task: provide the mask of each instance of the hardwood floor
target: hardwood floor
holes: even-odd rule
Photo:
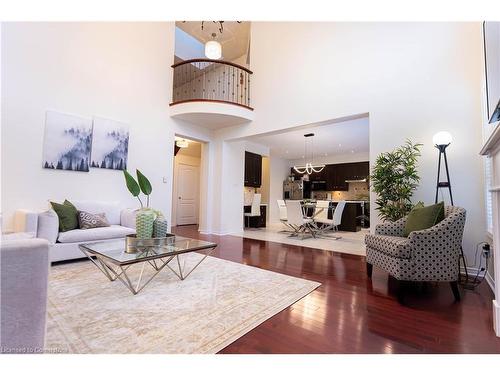
[[[379,269],[374,268],[372,280],[367,278],[364,257],[232,236],[200,235],[195,226],[174,227],[174,232],[180,235],[209,240],[219,244],[214,256],[276,272],[321,282],[321,286],[309,295],[266,321],[224,349],[219,353],[500,353],[500,338],[495,337],[492,326],[492,303],[493,295],[485,281],[474,291],[465,291],[461,287],[462,300],[456,304],[448,283],[441,283],[424,288],[413,287],[403,306],[396,301],[396,282]]]

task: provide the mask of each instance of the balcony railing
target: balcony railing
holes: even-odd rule
[[[171,105],[188,102],[204,101],[213,102],[222,102],[242,106],[247,108],[253,110],[250,105],[250,77],[253,73],[248,69],[234,63],[224,61],[205,59],[193,59],[182,61],[171,66],[174,70],[173,99]]]

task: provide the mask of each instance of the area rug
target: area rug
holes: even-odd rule
[[[186,280],[181,281],[166,267],[139,294],[134,295],[119,281],[111,282],[89,261],[52,266],[49,286],[47,335],[46,342],[46,352],[51,353],[216,353],[255,327],[316,289],[320,283],[280,274],[209,256]],[[200,254],[192,253],[184,256],[183,261],[188,268],[200,259]]]

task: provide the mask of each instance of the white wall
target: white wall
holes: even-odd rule
[[[268,157],[263,157],[262,160],[262,164],[261,169],[262,167],[261,188],[260,190],[261,194],[261,202],[266,204],[270,202],[270,158]],[[267,219],[269,218],[268,216]]]
[[[291,23],[253,22],[252,27],[252,104],[255,109],[255,121],[248,125],[218,130],[216,134],[225,139],[232,139],[369,112],[370,126],[370,160],[374,161],[378,154],[400,145],[408,138],[424,144],[419,169],[422,181],[414,199],[432,203],[434,196],[437,152],[431,143],[432,135],[439,130],[448,130],[454,135],[454,142],[448,149],[455,204],[465,207],[468,215],[465,234],[464,249],[469,255],[473,255],[475,244],[482,241],[485,228],[482,167],[478,153],[481,143],[481,118],[480,103],[482,71],[481,23]],[[372,205],[371,217],[376,219],[375,205]]]
[[[279,223],[279,212],[277,204],[277,199],[283,199],[283,182],[287,177],[290,173],[289,161],[285,159],[280,158],[276,156],[271,155],[270,160],[270,196],[268,208],[268,222],[272,224],[273,223]]]
[[[54,110],[88,117],[96,115],[130,124],[130,136],[128,164],[130,170],[141,169],[153,184],[152,205],[156,208],[162,210],[170,223],[172,190],[173,144],[175,133],[204,141],[211,141],[211,132],[169,117],[172,72],[174,32],[173,23],[3,23],[2,28],[2,183],[2,212],[8,228],[12,226],[12,213],[18,208],[46,209],[48,199],[88,199],[120,201],[124,206],[137,207],[136,200],[131,198],[125,186],[122,173],[118,171],[91,169],[89,173],[47,170],[41,166],[45,110]],[[211,192],[212,186],[206,186],[207,191]]]

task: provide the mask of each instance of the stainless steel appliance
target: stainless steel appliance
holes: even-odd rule
[[[292,200],[311,199],[311,187],[312,185],[310,181],[298,180],[292,181],[287,180],[283,182],[283,199],[288,200]]]

